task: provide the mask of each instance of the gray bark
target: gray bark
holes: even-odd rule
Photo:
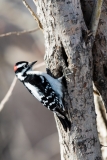
[[[107,16],[107,12],[106,8],[107,4],[107,0],[104,0],[103,2],[101,14],[98,27],[97,32],[95,39],[95,41],[93,47],[93,60],[94,68],[93,66],[94,71],[93,78],[95,84],[101,95],[103,99],[106,110],[107,113],[107,91],[106,93],[107,87],[107,72],[106,74],[107,66],[107,51],[106,53],[107,47]],[[84,18],[86,22],[87,25],[89,25],[92,14],[93,5],[95,0],[89,1],[91,0],[81,0],[82,2],[82,6],[84,14]]]
[[[94,75],[93,79],[95,84],[101,95],[103,99],[106,110],[107,113],[107,13],[106,8],[107,4],[107,0],[105,0],[103,3],[102,10],[101,14],[98,28],[96,37],[93,49],[94,65]]]
[[[62,76],[63,73],[66,77],[67,89],[64,89],[64,97],[66,109],[68,110],[68,117],[71,121],[71,130],[66,133],[57,118],[55,117],[57,125],[59,135],[59,139],[61,151],[61,160],[101,160],[101,155],[100,146],[97,131],[95,110],[93,94],[93,87],[92,83],[93,77],[93,67],[92,44],[92,36],[89,36],[87,27],[85,23],[80,4],[79,0],[37,0],[39,1],[34,0],[37,7],[37,12],[44,31],[45,43],[46,52],[45,53],[45,59],[47,66],[52,72],[53,76],[58,77]],[[70,75],[66,76],[67,73],[71,73]]]
[[[101,144],[101,148],[103,159],[104,160],[106,160],[107,158],[107,112],[107,82],[106,73],[107,67],[106,69],[107,61],[107,54],[106,50],[107,46],[107,12],[106,8],[107,4],[107,0],[104,0],[102,6],[102,8],[99,23],[96,36],[95,39],[92,52],[93,52],[93,80],[96,87],[100,94],[94,94],[95,103],[95,107],[97,115],[97,127],[99,139]],[[92,13],[93,7],[94,6],[93,3],[95,0],[89,1],[91,0],[82,0],[82,6],[84,13],[84,17],[87,24],[88,26],[90,22],[90,19]]]

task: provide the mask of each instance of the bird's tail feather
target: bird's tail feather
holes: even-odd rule
[[[57,116],[61,123],[65,131],[67,132],[67,127],[70,131],[71,124],[69,120],[68,121],[67,117],[64,119],[61,117],[57,115]]]
[[[70,131],[71,126],[71,123],[68,119],[62,112],[58,110],[58,112],[56,112],[56,114],[62,125],[65,131],[66,131],[66,133],[68,128]]]

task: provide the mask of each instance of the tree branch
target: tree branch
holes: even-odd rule
[[[36,29],[26,30],[18,32],[11,32],[5,33],[0,35],[0,37],[4,37],[12,35],[17,35],[18,36],[23,34],[35,32],[36,31],[40,29],[38,28],[34,28]]]
[[[90,24],[90,29],[92,32],[94,36],[95,37],[98,26],[99,21],[101,13],[101,9],[103,0],[96,0],[93,8],[93,12]]]
[[[0,104],[0,112],[2,110],[5,104],[9,99],[15,86],[17,79],[18,78],[14,77],[13,81],[7,93],[3,99]]]
[[[43,31],[43,28],[41,23],[38,17],[37,16],[28,4],[25,0],[21,0],[23,1],[23,3],[29,11],[33,17],[37,22],[40,29]]]

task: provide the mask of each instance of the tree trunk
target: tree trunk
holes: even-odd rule
[[[67,116],[71,122],[71,130],[66,132],[64,130],[62,126],[56,117],[55,117],[57,125],[59,135],[59,139],[61,152],[61,160],[101,160],[101,153],[96,124],[96,118],[94,102],[93,93],[93,86],[92,82],[93,78],[93,58],[92,53],[93,37],[89,33],[87,27],[89,20],[85,23],[79,0],[34,0],[37,7],[37,11],[40,21],[42,25],[45,39],[45,46],[46,50],[45,55],[45,59],[47,66],[52,72],[53,76],[58,77],[65,75],[66,81],[67,89],[64,86],[64,95],[65,107],[68,112]],[[70,75],[66,74],[70,73]]]
[[[94,96],[95,102],[95,107],[97,115],[97,126],[98,134],[101,145],[102,148],[101,148],[103,159],[104,160],[106,160],[107,158],[107,113],[106,115],[107,109],[107,71],[107,54],[106,50],[107,46],[107,12],[106,8],[107,4],[107,0],[104,0],[102,4],[101,13],[99,22],[96,35],[95,40],[93,47],[92,54],[93,52],[93,66],[94,64],[93,71],[93,80],[95,85],[99,91],[99,92],[97,95],[95,92]],[[89,26],[92,14],[92,12],[94,9],[94,4],[95,0],[89,1],[91,0],[81,0],[82,4],[83,14],[84,12],[84,18],[86,22],[87,26]],[[94,88],[95,90],[95,87]]]

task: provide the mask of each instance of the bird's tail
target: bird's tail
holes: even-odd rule
[[[66,131],[66,133],[68,128],[70,131],[71,125],[71,123],[68,119],[64,114],[63,112],[62,114],[62,112],[58,110],[56,113],[56,114],[62,125],[65,131]]]

